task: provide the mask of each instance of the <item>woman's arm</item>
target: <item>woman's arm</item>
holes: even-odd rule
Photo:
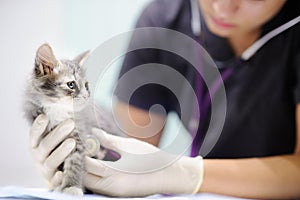
[[[237,159],[211,160],[208,159],[204,160],[204,179],[203,184],[199,192],[205,192],[216,193],[235,196],[251,198],[276,199],[288,199],[300,197],[300,120],[300,105],[297,105],[296,109],[297,131],[297,138],[295,152],[294,154],[261,158]]]
[[[151,113],[148,111],[143,110],[133,106],[123,103],[119,101],[116,106],[117,119],[120,124],[123,131],[128,134],[130,133],[129,137],[132,137],[149,143],[155,146],[158,146],[164,127],[166,119],[166,116],[162,116],[157,114]]]
[[[280,156],[265,158],[236,159],[216,160],[204,160],[204,176],[203,183],[199,192],[205,192],[250,198],[275,199],[289,199],[297,197],[300,197],[300,156],[295,154],[295,155]]]

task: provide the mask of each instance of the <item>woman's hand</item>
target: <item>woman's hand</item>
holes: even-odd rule
[[[57,170],[58,168],[75,147],[75,140],[69,139],[64,140],[71,132],[75,126],[73,120],[67,120],[56,127],[52,132],[46,133],[46,128],[49,122],[49,121],[45,115],[39,115],[34,121],[30,131],[30,149],[36,164],[43,177],[47,182],[52,190],[54,188],[62,181],[62,172]]]
[[[98,138],[102,146],[108,149],[110,149],[120,154],[121,158],[115,162],[99,160],[87,157],[86,162],[87,173],[84,179],[84,185],[90,190],[96,193],[104,194],[114,196],[132,197],[137,196],[145,196],[158,193],[171,194],[189,194],[196,193],[199,189],[202,183],[203,175],[203,161],[201,157],[192,158],[188,157],[181,157],[169,154],[160,150],[156,147],[150,144],[131,138],[124,138],[108,134],[103,131],[98,129],[94,129],[93,132]]]

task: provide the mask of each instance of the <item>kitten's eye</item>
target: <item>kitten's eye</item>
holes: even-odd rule
[[[71,89],[73,89],[71,90],[75,89],[75,81],[69,81],[71,82],[67,82],[67,86]]]

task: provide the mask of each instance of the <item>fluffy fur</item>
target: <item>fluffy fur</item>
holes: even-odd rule
[[[85,71],[81,66],[82,62],[88,54],[88,52],[83,53],[72,60],[58,60],[55,56],[51,47],[47,44],[43,44],[37,50],[35,59],[34,70],[28,83],[25,95],[25,104],[24,108],[26,117],[31,124],[39,114],[45,114],[49,119],[49,124],[47,128],[47,133],[57,126],[57,125],[65,120],[70,118],[75,120],[76,127],[69,137],[76,140],[76,145],[75,149],[67,158],[63,164],[63,169],[64,175],[62,183],[58,188],[55,188],[56,191],[64,192],[75,195],[82,195],[84,191],[82,183],[83,176],[85,172],[84,159],[87,152],[86,146],[84,138],[89,135],[92,127],[100,127],[115,133],[119,131],[117,127],[112,122],[111,115],[98,108],[97,113],[99,119],[100,116],[100,123],[95,118],[95,107],[90,105],[88,100],[90,96],[90,92],[86,78]],[[95,155],[99,157],[103,155],[103,152]]]

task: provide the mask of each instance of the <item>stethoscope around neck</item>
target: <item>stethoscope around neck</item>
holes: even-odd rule
[[[259,39],[253,44],[245,50],[242,54],[240,58],[240,60],[244,61],[248,61],[257,51],[269,41],[276,36],[300,22],[300,16],[297,17],[282,25],[271,31]],[[198,0],[190,0],[191,8],[191,27],[194,35],[198,37],[200,36],[201,32],[201,18]],[[222,64],[219,66],[217,62],[217,64],[218,68],[222,68],[221,66]]]

